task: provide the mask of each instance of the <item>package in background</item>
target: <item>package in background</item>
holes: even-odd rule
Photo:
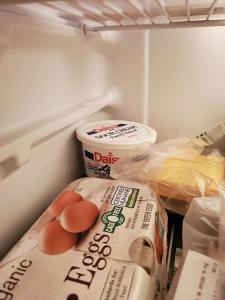
[[[218,295],[217,285],[219,272],[219,264],[218,260],[212,258],[191,250],[187,254],[179,280],[173,300],[202,300],[200,299],[209,300],[219,300]]]
[[[183,288],[183,299],[191,299],[196,300],[207,299],[211,300],[212,299],[219,300],[218,294],[219,288],[218,278],[219,270],[219,233],[220,223],[221,201],[221,197],[201,197],[197,198],[194,198],[186,215],[183,220],[183,231],[182,235],[183,245],[182,255],[179,267],[173,279],[169,292],[166,300],[179,299]],[[212,290],[203,283],[201,288],[204,288],[204,292],[201,297],[195,294],[195,299],[193,295],[198,292],[198,286],[202,279],[207,282],[212,281]],[[215,271],[211,270],[214,263],[216,267]],[[202,297],[207,294],[213,298]],[[190,279],[188,283],[184,280],[187,280],[188,275]],[[174,293],[179,289],[176,298]],[[205,268],[205,264],[209,266]],[[185,289],[183,286],[186,285]]]
[[[225,178],[225,149],[223,149],[224,135],[224,122],[221,122],[203,134],[200,135],[196,138],[182,138],[169,140],[158,144],[145,143],[129,152],[126,158],[122,159],[113,166],[111,172],[113,178],[117,179],[124,178],[150,184],[154,188],[161,199],[161,203],[166,209],[180,214],[185,215],[193,198],[197,197],[218,195],[217,185]]]
[[[218,260],[218,255],[219,251],[218,246],[219,238],[220,216],[221,205],[221,201],[220,197],[202,197],[193,199],[193,200],[189,209],[184,219],[183,224],[183,251],[185,255],[189,250],[192,250],[198,252]]]
[[[69,185],[65,190],[78,192],[86,199],[96,204],[100,213],[96,222],[90,230],[83,234],[78,244],[63,254],[57,255],[47,255],[41,252],[37,244],[38,235],[42,227],[54,219],[47,209],[46,211],[26,234],[3,260],[0,266],[0,299],[39,299],[43,300],[52,299],[80,300],[85,299],[126,299],[133,300],[140,299],[144,300],[161,299],[166,284],[165,269],[166,250],[167,220],[165,212],[158,204],[157,197],[154,192],[146,186],[130,181],[121,181],[90,178],[84,178]]]

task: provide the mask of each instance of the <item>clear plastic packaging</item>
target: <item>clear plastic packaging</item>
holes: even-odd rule
[[[218,188],[221,197],[207,197],[197,198],[193,200],[189,210],[184,219],[183,226],[183,251],[181,263],[173,280],[172,285],[166,299],[169,300],[173,299],[184,268],[184,264],[187,256],[190,250],[205,255],[209,258],[215,259],[215,265],[218,265],[219,269],[216,276],[216,280],[217,282],[214,288],[213,296],[213,300],[225,300],[225,182],[221,182]]]
[[[166,299],[170,300],[174,299],[174,296],[181,279],[181,275],[183,274],[185,267],[185,263],[186,259],[190,253],[190,250],[193,254],[193,257],[198,254],[202,254],[207,262],[207,258],[213,258],[217,264],[219,259],[220,231],[221,198],[217,197],[202,197],[193,199],[193,200],[189,209],[183,221],[183,250],[182,255],[181,262],[177,271],[174,277],[171,287],[169,291]],[[219,274],[219,282],[217,276],[214,281],[217,282],[217,286],[215,283],[213,294],[213,299],[218,300],[224,299],[225,297],[219,298],[220,287],[223,283],[223,281],[220,282],[221,275],[225,275],[223,274]],[[196,281],[200,280],[199,276],[195,274],[192,276],[196,276]],[[188,282],[190,290],[195,288]],[[199,264],[199,270],[196,268],[197,272],[201,269],[201,264]],[[189,259],[189,263],[193,263],[193,261]],[[186,263],[186,267],[192,268],[194,267],[189,266],[188,267]],[[202,260],[200,258],[199,262]]]
[[[113,166],[111,173],[112,177],[118,179],[131,179],[143,183],[147,183],[154,187],[156,191],[161,198],[161,202],[164,207],[169,210],[180,214],[185,215],[190,205],[191,200],[195,197],[208,196],[213,196],[218,194],[217,189],[217,184],[224,179],[224,168],[225,158],[216,150],[212,150],[209,156],[203,154],[206,145],[202,140],[196,139],[185,138],[171,140],[158,144],[153,144],[145,143],[136,148],[128,153],[127,157],[121,160]]]
[[[216,259],[218,259],[218,245],[219,237],[220,217],[221,199],[218,197],[203,197],[199,198],[195,198],[192,203],[183,221],[183,251],[184,257],[190,249],[192,250]]]

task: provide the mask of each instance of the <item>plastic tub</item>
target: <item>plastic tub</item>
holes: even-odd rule
[[[157,134],[155,130],[147,126],[135,122],[116,120],[106,120],[108,121],[95,122],[84,125],[77,128],[77,137],[82,142],[83,152],[86,174],[91,177],[110,178],[110,167],[128,152],[131,148],[132,149],[141,143],[146,142],[154,143],[156,139]]]

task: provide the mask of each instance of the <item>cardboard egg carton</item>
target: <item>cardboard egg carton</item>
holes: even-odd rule
[[[0,265],[0,298],[5,300],[18,299],[24,300],[29,299],[65,299],[69,300],[96,299],[118,299],[141,300],[161,299],[165,285],[166,234],[167,228],[167,223],[165,211],[159,207],[156,194],[146,186],[130,181],[107,180],[92,178],[84,178],[69,185],[66,189],[78,192],[86,199],[95,203],[99,210],[99,216],[93,227],[87,232],[82,234],[81,238],[77,245],[63,254],[57,255],[47,255],[41,252],[37,244],[37,238],[41,228],[53,218],[47,210],[31,228],[27,233],[3,260]]]

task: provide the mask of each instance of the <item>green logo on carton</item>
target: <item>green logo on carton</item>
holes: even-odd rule
[[[119,226],[124,223],[125,219],[124,215],[122,213],[123,208],[121,207],[114,206],[112,210],[107,212],[103,215],[101,219],[105,226],[103,230],[105,232],[113,233],[115,230],[117,226]]]

